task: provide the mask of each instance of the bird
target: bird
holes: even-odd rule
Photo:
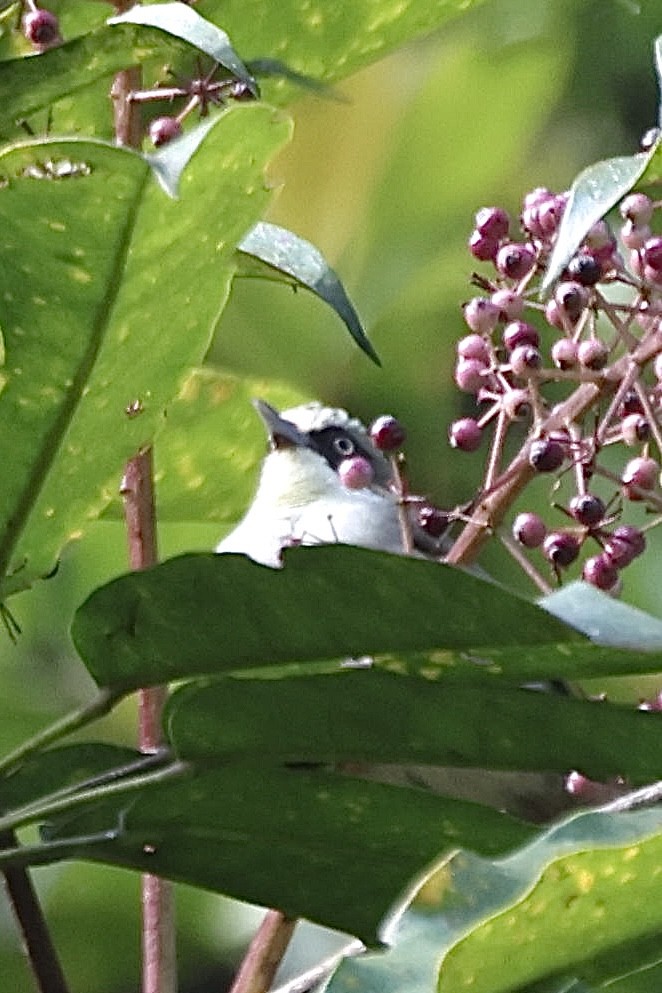
[[[252,402],[265,426],[268,438],[268,451],[263,461],[255,494],[242,520],[216,545],[216,553],[242,553],[259,563],[275,568],[283,567],[283,550],[293,545],[344,544],[441,560],[450,545],[447,531],[430,536],[419,523],[419,508],[432,506],[421,498],[409,498],[406,505],[414,549],[406,547],[401,520],[402,498],[399,494],[392,461],[374,445],[366,427],[344,410],[313,401],[280,412],[260,398]],[[352,768],[361,776],[394,785],[414,786],[461,799],[479,801],[532,821],[541,821],[571,806],[561,776],[556,774],[409,766],[383,766],[372,764]],[[364,459],[371,468],[365,484],[353,489],[343,481],[343,467],[354,458]],[[345,660],[341,665],[363,667],[372,663],[368,658]],[[547,685],[537,684],[530,689],[549,690]]]
[[[280,412],[263,400],[257,399],[253,403],[267,430],[269,450],[263,462],[255,495],[245,515],[233,530],[217,544],[217,553],[240,552],[263,564],[275,567],[282,565],[282,550],[288,546],[339,543],[403,554],[407,551],[401,516],[402,498],[399,493],[392,463],[374,444],[363,423],[342,409],[311,402]],[[427,534],[419,522],[417,512],[424,501],[407,497],[407,518],[415,553],[439,558],[446,547],[441,537]],[[350,486],[342,473],[352,459],[364,460],[369,470],[365,485]]]

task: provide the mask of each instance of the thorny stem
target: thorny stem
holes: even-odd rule
[[[271,909],[267,911],[252,941],[230,989],[230,993],[265,993],[271,986],[279,965],[287,948],[296,925],[296,919],[287,916],[280,911]]]

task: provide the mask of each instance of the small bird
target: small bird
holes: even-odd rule
[[[280,566],[282,549],[292,545],[341,543],[405,554],[399,499],[391,461],[376,448],[363,424],[343,410],[313,402],[279,412],[261,399],[253,403],[267,429],[270,449],[263,463],[256,494],[244,518],[217,546],[216,552],[241,552],[266,565]],[[406,510],[416,553],[437,557],[444,552],[443,541],[425,533],[417,521],[416,504],[414,500]]]
[[[345,411],[313,402],[279,412],[261,399],[253,402],[268,431],[269,449],[263,463],[255,496],[242,521],[215,547],[218,553],[243,553],[259,563],[280,568],[283,549],[295,545],[343,543],[401,554],[406,554],[400,517],[401,503],[391,462],[373,443],[364,425]],[[569,806],[560,775],[409,766],[381,766],[372,764],[353,769],[365,777],[397,785],[413,785],[447,795],[479,801],[533,820],[541,820]],[[445,534],[432,537],[421,527],[418,517],[421,504],[415,498],[406,506],[416,555],[441,558],[449,545]],[[356,487],[343,471],[354,459],[364,460],[369,470]],[[370,664],[370,660],[347,660],[346,666]]]

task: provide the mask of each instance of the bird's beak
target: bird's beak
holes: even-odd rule
[[[265,424],[271,445],[274,449],[288,447],[309,447],[309,442],[308,436],[302,432],[290,421],[282,417],[277,410],[261,399],[255,399],[251,402]]]

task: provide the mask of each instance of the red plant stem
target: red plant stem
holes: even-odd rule
[[[149,873],[142,876],[142,899],[143,993],[177,993],[174,894],[172,884]],[[140,452],[127,463],[122,485],[130,563],[131,569],[140,570],[154,566],[158,560],[152,453],[149,448]],[[139,107],[131,102],[130,95],[141,88],[141,71],[137,66],[119,72],[115,77],[111,90],[113,105],[115,136],[118,144],[139,149],[142,141],[142,125]],[[161,717],[168,687],[151,687],[140,691],[138,743],[141,752],[152,753],[162,745]],[[117,3],[118,13],[124,3]]]
[[[33,972],[36,983],[40,993],[70,993],[29,874],[24,868],[6,868],[3,873],[8,897],[22,936],[26,954]],[[4,832],[0,838],[0,847],[15,847],[17,843],[14,832]]]
[[[477,502],[470,519],[445,559],[449,564],[468,565],[475,561],[483,546],[493,532],[499,526],[519,495],[537,473],[528,460],[530,439],[489,490]],[[538,427],[538,433],[545,434],[562,429],[581,417],[594,406],[599,397],[610,397],[617,389],[620,382],[629,372],[631,364],[642,366],[662,350],[662,331],[655,330],[646,335],[632,352],[623,356],[609,368],[605,369],[600,382],[582,383],[566,400],[555,407]]]
[[[251,942],[247,953],[235,977],[230,993],[265,993],[270,987],[290,941],[297,921],[277,910],[268,910]]]

